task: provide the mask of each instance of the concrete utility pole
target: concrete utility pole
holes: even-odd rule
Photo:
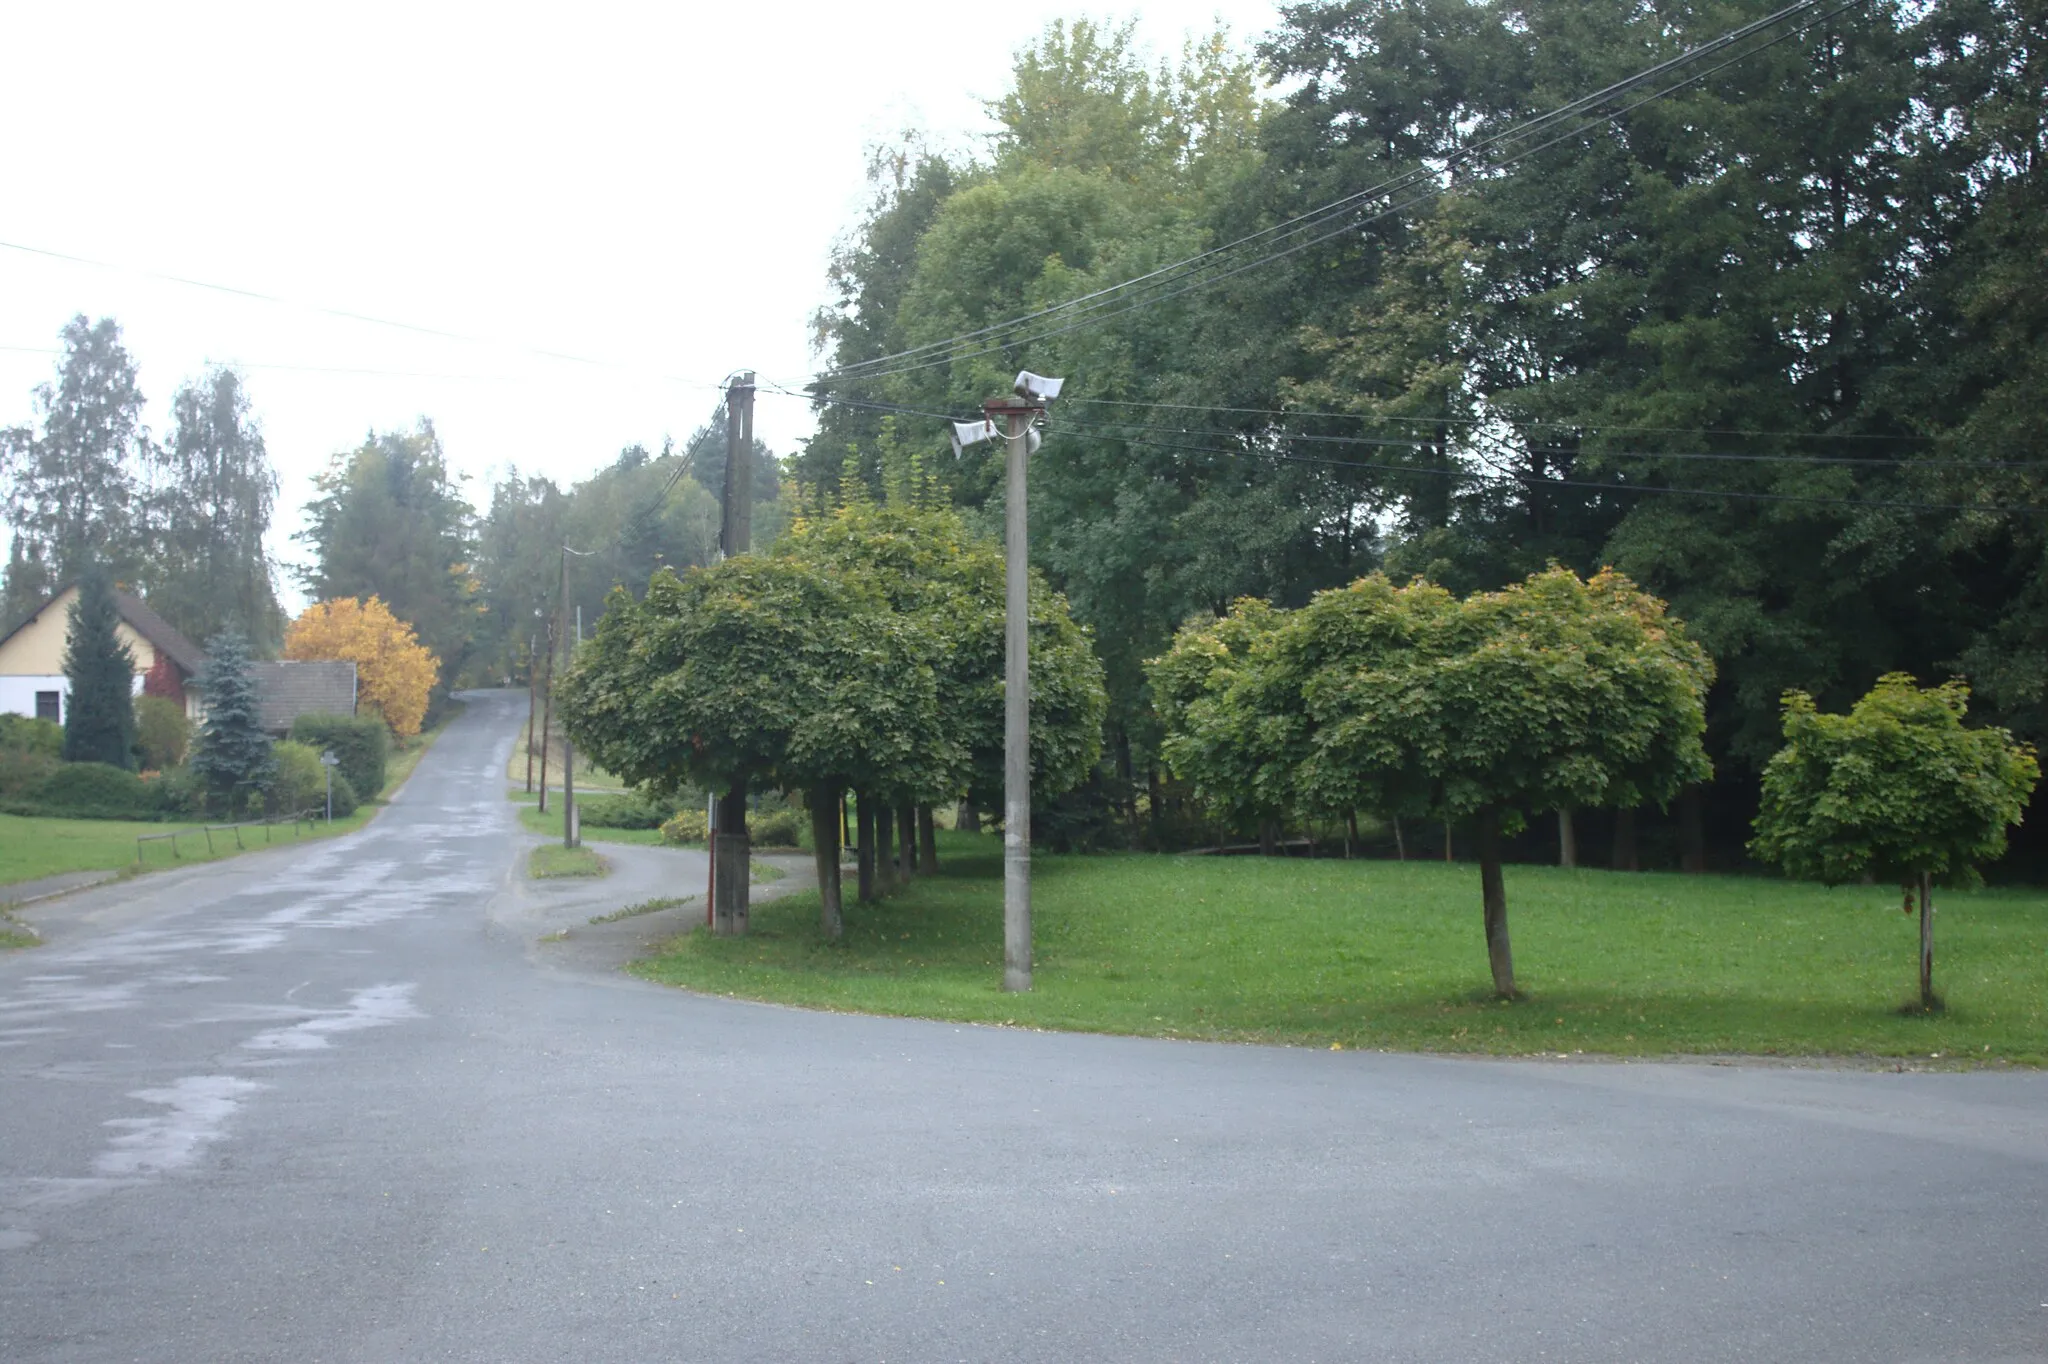
[[[534,638],[530,633],[529,640],[528,671],[529,675],[529,714],[524,736],[526,752],[526,767],[525,790],[528,795],[534,792],[534,736],[532,732],[537,713],[537,661]]]
[[[710,916],[713,935],[742,936],[748,931],[750,874],[750,841],[746,821],[747,783],[742,777],[714,801],[710,833]],[[739,371],[726,389],[728,454],[723,486],[720,549],[725,558],[749,552],[751,545],[752,469],[754,378],[752,371]]]
[[[728,457],[723,487],[720,547],[726,557],[749,552],[751,540],[753,414],[755,391],[754,374],[750,371],[741,371],[734,376],[727,388]]]
[[[1028,991],[1033,983],[1030,890],[1030,781],[1029,602],[1027,498],[1027,463],[1030,420],[1044,405],[1024,398],[991,400],[983,405],[988,419],[1006,418],[1006,533],[1005,698],[1004,961],[1003,990]]]

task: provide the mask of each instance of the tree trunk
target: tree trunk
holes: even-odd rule
[[[1479,813],[1476,822],[1481,868],[1485,935],[1495,993],[1506,1000],[1516,997],[1501,857],[1499,810],[1490,806]]]
[[[956,827],[961,831],[979,834],[982,830],[981,816],[978,807],[969,799],[961,799],[956,812]]]
[[[1135,775],[1128,733],[1119,726],[1116,746],[1118,769],[1122,790],[1120,803],[1126,816],[1129,846],[1135,851],[1140,845],[1139,820],[1137,807]]]
[[[1163,786],[1157,767],[1148,769],[1149,820],[1155,850],[1163,850],[1164,793]]]
[[[1569,808],[1557,810],[1560,844],[1559,866],[1567,869],[1576,868],[1578,864],[1578,848],[1573,813]]]
[[[899,882],[905,886],[910,885],[915,878],[918,868],[917,833],[917,808],[912,802],[903,802],[897,809],[897,824],[899,839],[899,849],[897,859]]]
[[[713,933],[720,936],[739,936],[747,933],[750,902],[750,842],[746,820],[747,808],[747,782],[742,778],[734,781],[728,792],[718,798],[716,839],[714,851]]]
[[[861,902],[873,902],[878,896],[879,890],[876,884],[876,838],[875,801],[871,794],[857,793],[857,809],[858,841],[856,846],[857,864],[857,895]]]
[[[919,871],[927,875],[937,874],[938,866],[934,812],[930,805],[921,805],[917,812],[917,831],[919,847]]]
[[[1397,860],[1404,862],[1407,860],[1404,832],[1399,816],[1393,816],[1391,820],[1397,853]]]
[[[1703,803],[1700,789],[1695,785],[1681,792],[1677,801],[1682,871],[1689,874],[1704,874],[1706,867],[1703,821]]]
[[[1634,872],[1639,870],[1637,835],[1637,811],[1633,807],[1616,810],[1611,862],[1613,870]]]
[[[1354,853],[1354,849],[1359,840],[1356,811],[1347,811],[1345,829],[1345,860],[1350,860]]]
[[[843,931],[839,846],[840,826],[838,791],[820,788],[809,793],[814,849],[814,862],[821,903],[820,933],[827,939],[839,939]]]
[[[1260,855],[1270,857],[1278,854],[1278,822],[1270,819],[1261,821],[1258,828],[1258,842]]]
[[[874,880],[877,894],[885,894],[893,890],[897,884],[894,867],[894,818],[892,808],[883,800],[877,797],[875,804],[875,833]]]
[[[1448,864],[1454,862],[1453,827],[1452,822],[1447,819],[1444,823],[1444,861]]]
[[[1931,1011],[1940,1006],[1933,988],[1933,908],[1931,898],[1931,875],[1923,872],[1919,880],[1920,912],[1920,946],[1919,969],[1921,1008]]]

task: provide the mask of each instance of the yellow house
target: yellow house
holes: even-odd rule
[[[0,711],[63,722],[68,685],[63,666],[71,609],[80,591],[75,584],[63,588],[0,639]],[[180,700],[188,717],[197,720],[201,702],[193,681],[204,661],[204,653],[140,599],[118,589],[114,594],[118,612],[117,635],[135,661],[134,691]]]

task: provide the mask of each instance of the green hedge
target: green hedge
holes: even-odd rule
[[[340,762],[336,774],[346,778],[358,799],[374,799],[385,787],[391,735],[382,720],[374,716],[356,717],[328,714],[309,714],[298,717],[291,730],[290,741],[304,744],[318,752],[331,750]]]

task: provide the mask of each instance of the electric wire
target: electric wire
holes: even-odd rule
[[[1819,0],[1805,1],[1660,63],[1623,81],[1447,155],[1440,171],[1425,165],[1297,217],[1143,275],[1043,309],[950,338],[852,364],[814,376],[812,382],[863,381],[949,364],[1051,337],[1215,284],[1367,225],[1442,193],[1435,183],[1428,190],[1362,219],[1348,212],[1351,206],[1403,190],[1423,178],[1447,175],[1455,165],[1489,149],[1526,137],[1679,66],[1689,64],[1795,15],[1815,10]],[[1534,146],[1509,150],[1502,162],[1516,160],[1571,139],[1753,56],[1778,42],[1797,36],[1863,0],[1842,0],[1801,25],[1616,110],[1590,118],[1577,127]],[[1174,282],[1172,275],[1264,237],[1310,230],[1343,215],[1342,226],[1232,268],[1205,275],[1188,284],[1138,299],[1115,299],[1113,294],[1158,279],[1155,289]],[[1070,309],[1090,313],[1110,307],[1096,317],[959,354],[949,353],[960,344]],[[945,357],[887,369],[873,367],[942,349],[950,351]]]
[[[1575,488],[1604,493],[1730,498],[1739,500],[1843,507],[1860,510],[1886,510],[2021,515],[2044,513],[2048,507],[1955,503],[1933,503],[1884,499],[1861,499],[1727,489],[1691,488],[1682,486],[1611,483],[1539,476],[1489,465],[1506,478],[1538,491],[1548,488]],[[1192,446],[1146,438],[1125,442],[1136,446],[1231,459],[1266,459],[1324,467],[1437,477],[1470,478],[1469,471],[1454,468],[1400,465],[1253,450]],[[1048,429],[1046,439],[1049,443],[1059,432]]]

